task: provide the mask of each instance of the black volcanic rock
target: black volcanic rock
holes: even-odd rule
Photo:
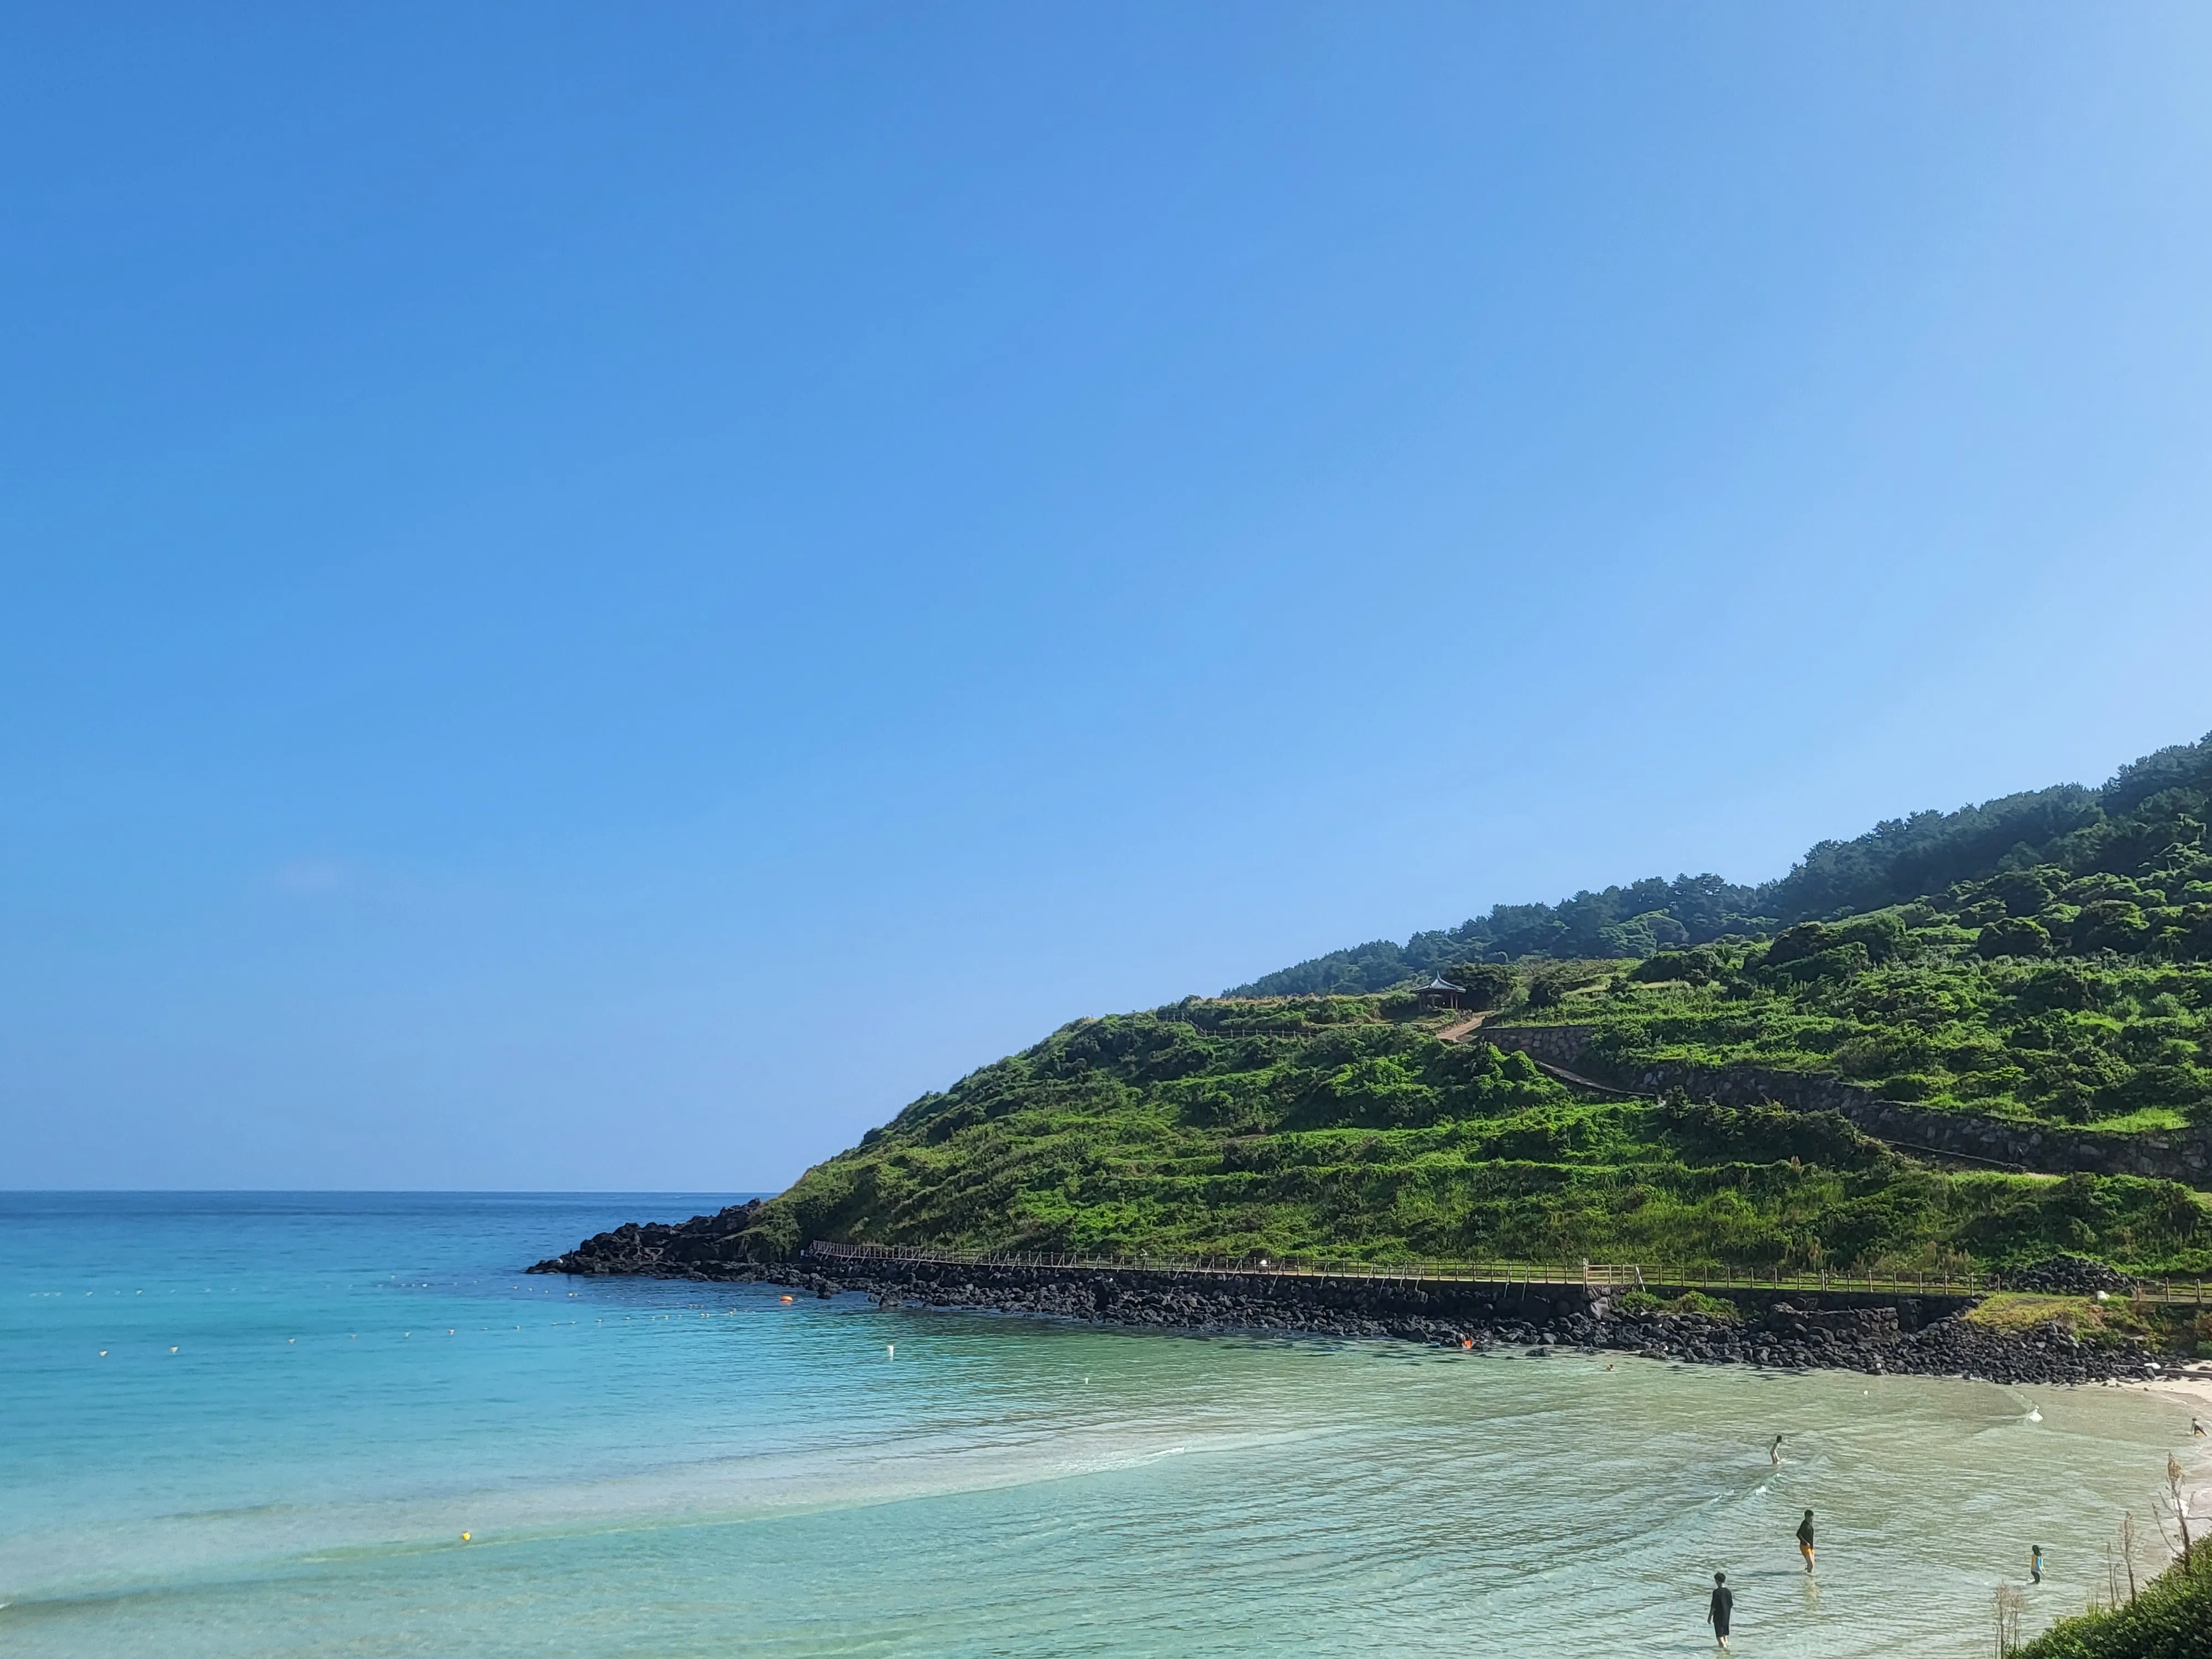
[[[586,1240],[568,1253],[538,1262],[526,1271],[533,1273],[558,1273],[591,1276],[714,1277],[750,1277],[728,1270],[747,1265],[738,1238],[756,1218],[762,1201],[756,1200],[677,1224],[630,1223]]]
[[[758,1211],[757,1200],[678,1224],[627,1224],[529,1268],[530,1272],[777,1283],[829,1297],[842,1291],[864,1292],[883,1305],[969,1310],[1198,1332],[1282,1332],[1350,1339],[1392,1338],[1457,1349],[1518,1348],[1534,1357],[1565,1348],[1618,1352],[1680,1362],[1976,1377],[2002,1383],[2077,1383],[2143,1376],[2153,1352],[2136,1344],[2089,1347],[2056,1321],[2022,1334],[1966,1322],[1972,1297],[1796,1291],[1730,1293],[1741,1319],[1671,1311],[1616,1313],[1604,1291],[1580,1286],[1397,1280],[1265,1273],[1055,1267],[835,1257],[772,1266],[748,1261],[739,1240]],[[2065,1281],[2072,1266],[2049,1266],[2044,1283]]]
[[[2087,1296],[2100,1290],[2113,1294],[2130,1294],[2136,1289],[2136,1281],[2105,1263],[2075,1255],[2061,1254],[2003,1275],[2006,1287],[2013,1290]]]

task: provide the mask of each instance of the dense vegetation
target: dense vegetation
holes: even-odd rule
[[[2060,1621],[2045,1634],[2011,1651],[2020,1659],[2197,1659],[2212,1648],[2212,1564],[2201,1543],[2190,1564],[2178,1561],[2142,1588],[2135,1598]]]
[[[2060,957],[2057,943],[2021,953],[2006,921],[1977,916],[1998,904],[1978,883],[1955,892],[1946,908],[1921,903],[1828,924],[1799,924],[1766,945],[1662,952],[1642,962],[1578,965],[1588,977],[1573,984],[1565,967],[1535,980],[1512,1017],[1595,1024],[1587,1069],[1628,1073],[1646,1062],[1672,1060],[1828,1073],[1866,1085],[1884,1097],[1999,1115],[2124,1130],[2169,1127],[2212,1115],[2212,965],[2153,951],[2124,957],[2106,950]],[[2118,878],[2064,884],[2035,925],[2061,936]],[[2156,918],[2160,910],[2133,884],[2130,910]]]
[[[1502,905],[1456,927],[1416,933],[1403,945],[1379,940],[1309,960],[1238,988],[1231,995],[1269,996],[1382,991],[1414,976],[1483,960],[1644,957],[1665,949],[1709,944],[1729,936],[1759,939],[1798,922],[1893,907],[1999,874],[2041,867],[2069,878],[2098,872],[2132,876],[2154,866],[2171,876],[2178,866],[2165,855],[2176,842],[2202,853],[2203,830],[2212,797],[2212,735],[2197,744],[2167,748],[2124,767],[2100,790],[2065,784],[1946,812],[1929,811],[1881,823],[1853,841],[1820,842],[1784,878],[1756,886],[1736,885],[1712,874],[1646,880],[1578,894],[1558,904]],[[2212,949],[2201,914],[2195,922],[2109,915],[2113,948],[2130,951],[2170,927],[2198,930],[2200,957]],[[2160,882],[2156,909],[2202,908],[2212,892],[2188,895],[2189,883],[2212,880],[2203,866],[2170,894]],[[2100,918],[2091,919],[2089,935],[2101,939]]]
[[[2142,1179],[1947,1174],[1913,1164],[1833,1117],[1691,1103],[1581,1100],[1519,1054],[1438,1039],[1407,995],[1258,1005],[1194,1000],[1148,1013],[1079,1022],[915,1103],[854,1149],[815,1168],[764,1211],[754,1243],[762,1255],[781,1255],[815,1237],[1110,1254],[1314,1255],[1356,1259],[1680,1260],[1920,1270],[2038,1259],[2064,1245],[2148,1269],[2190,1273],[2212,1267],[2212,1208],[2185,1187]]]
[[[2212,1112],[2212,851],[2204,842],[2212,805],[2212,738],[2137,761],[2098,793],[2068,787],[1884,825],[1850,843],[1823,843],[1784,879],[1755,890],[1701,878],[1584,894],[1559,907],[1524,907],[1389,950],[1509,1001],[1513,1016],[1599,1026],[1591,1061],[1626,1071],[1655,1060],[1824,1073],[1866,1084],[1887,1097],[2007,1116],[2124,1129],[2171,1127]],[[1377,978],[1392,969],[1380,945],[1308,963],[1263,981]],[[1501,939],[1537,949],[1501,985],[1487,957]],[[1595,941],[1604,958],[1546,962]],[[1597,921],[1649,904],[1627,920]]]
[[[2138,761],[2099,791],[2065,787],[1886,824],[1854,842],[1822,843],[1783,880],[1749,889],[1702,876],[1583,894],[1559,906],[1504,907],[1460,928],[1318,959],[1244,988],[1275,997],[1188,1000],[1147,1013],[1083,1020],[917,1103],[764,1207],[750,1245],[779,1257],[812,1238],[1131,1254],[1293,1255],[1358,1259],[1684,1260],[1773,1267],[1917,1271],[2011,1265],[2071,1249],[2142,1271],[2197,1275],[2212,1267],[2212,1200],[2172,1182],[1942,1172],[1869,1139],[1836,1116],[1581,1096],[1520,1056],[1479,1042],[1446,1043],[1403,981],[1441,969],[1505,1019],[1593,1025],[1587,1070],[1668,1060],[1843,1075],[1893,1097],[1978,1112],[2126,1129],[2212,1120],[2212,739]]]

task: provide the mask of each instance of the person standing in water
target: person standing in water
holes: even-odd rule
[[[2032,1547],[2031,1566],[2031,1579],[2033,1583],[2039,1584],[2042,1577],[2042,1560],[2043,1553],[2039,1544]]]
[[[1714,1628],[1718,1646],[1723,1650],[1728,1650],[1734,1596],[1726,1585],[1724,1572],[1717,1571],[1714,1576],[1715,1585],[1709,1604],[1708,1621]]]
[[[1781,1456],[1781,1448],[1784,1437],[1778,1434],[1774,1438],[1770,1451],[1770,1461],[1771,1465],[1778,1467],[1783,1460]]]
[[[1799,1548],[1804,1561],[1806,1572],[1809,1575],[1814,1571],[1814,1511],[1807,1509],[1796,1534]]]

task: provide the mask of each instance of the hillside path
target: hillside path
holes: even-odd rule
[[[1437,1041],[1446,1042],[1455,1042],[1462,1041],[1481,1026],[1484,1022],[1498,1011],[1492,1009],[1475,1012],[1462,1020],[1437,1032]]]

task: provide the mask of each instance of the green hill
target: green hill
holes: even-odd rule
[[[1581,895],[1559,906],[1502,908],[1462,928],[1315,960],[1220,998],[1074,1024],[919,1101],[763,1207],[748,1248],[779,1258],[813,1238],[1106,1253],[1300,1254],[1354,1258],[1667,1259],[1910,1270],[2008,1264],[2072,1248],[2139,1271],[2197,1275],[2212,1267],[2212,1207],[2188,1186],[2136,1177],[1963,1173],[1929,1167],[1826,1115],[1608,1097],[1555,1080],[1521,1054],[1439,1037],[1447,1021],[1396,982],[1443,968],[1520,1024],[1557,1020],[1592,1027],[1589,1070],[1671,1060],[1828,1073],[1933,1108],[2128,1131],[2212,1120],[2212,860],[2203,844],[2212,772],[2212,739],[2138,761],[2100,791],[2067,787],[1883,825],[1852,843],[1822,843],[1783,880],[1748,890],[1704,877]],[[1358,979],[1358,994],[1300,990]]]
[[[2065,784],[1944,812],[1930,811],[1881,823],[1853,841],[1820,842],[1784,878],[1753,887],[1734,884],[1714,874],[1656,878],[1577,894],[1557,904],[1501,905],[1455,927],[1416,933],[1401,946],[1386,939],[1328,953],[1235,988],[1230,996],[1274,996],[1384,990],[1408,978],[1469,963],[1532,958],[1633,958],[1730,937],[1760,939],[1796,923],[1885,908],[2007,873],[2039,868],[2069,879],[2099,872],[2130,877],[2158,871],[2159,908],[2202,905],[2212,894],[2186,892],[2212,878],[2202,839],[2212,790],[2212,735],[2195,744],[2169,747],[2124,767],[2100,790]],[[2167,906],[2166,886],[2177,879],[2181,890]],[[2190,926],[2163,916],[2157,927]]]

